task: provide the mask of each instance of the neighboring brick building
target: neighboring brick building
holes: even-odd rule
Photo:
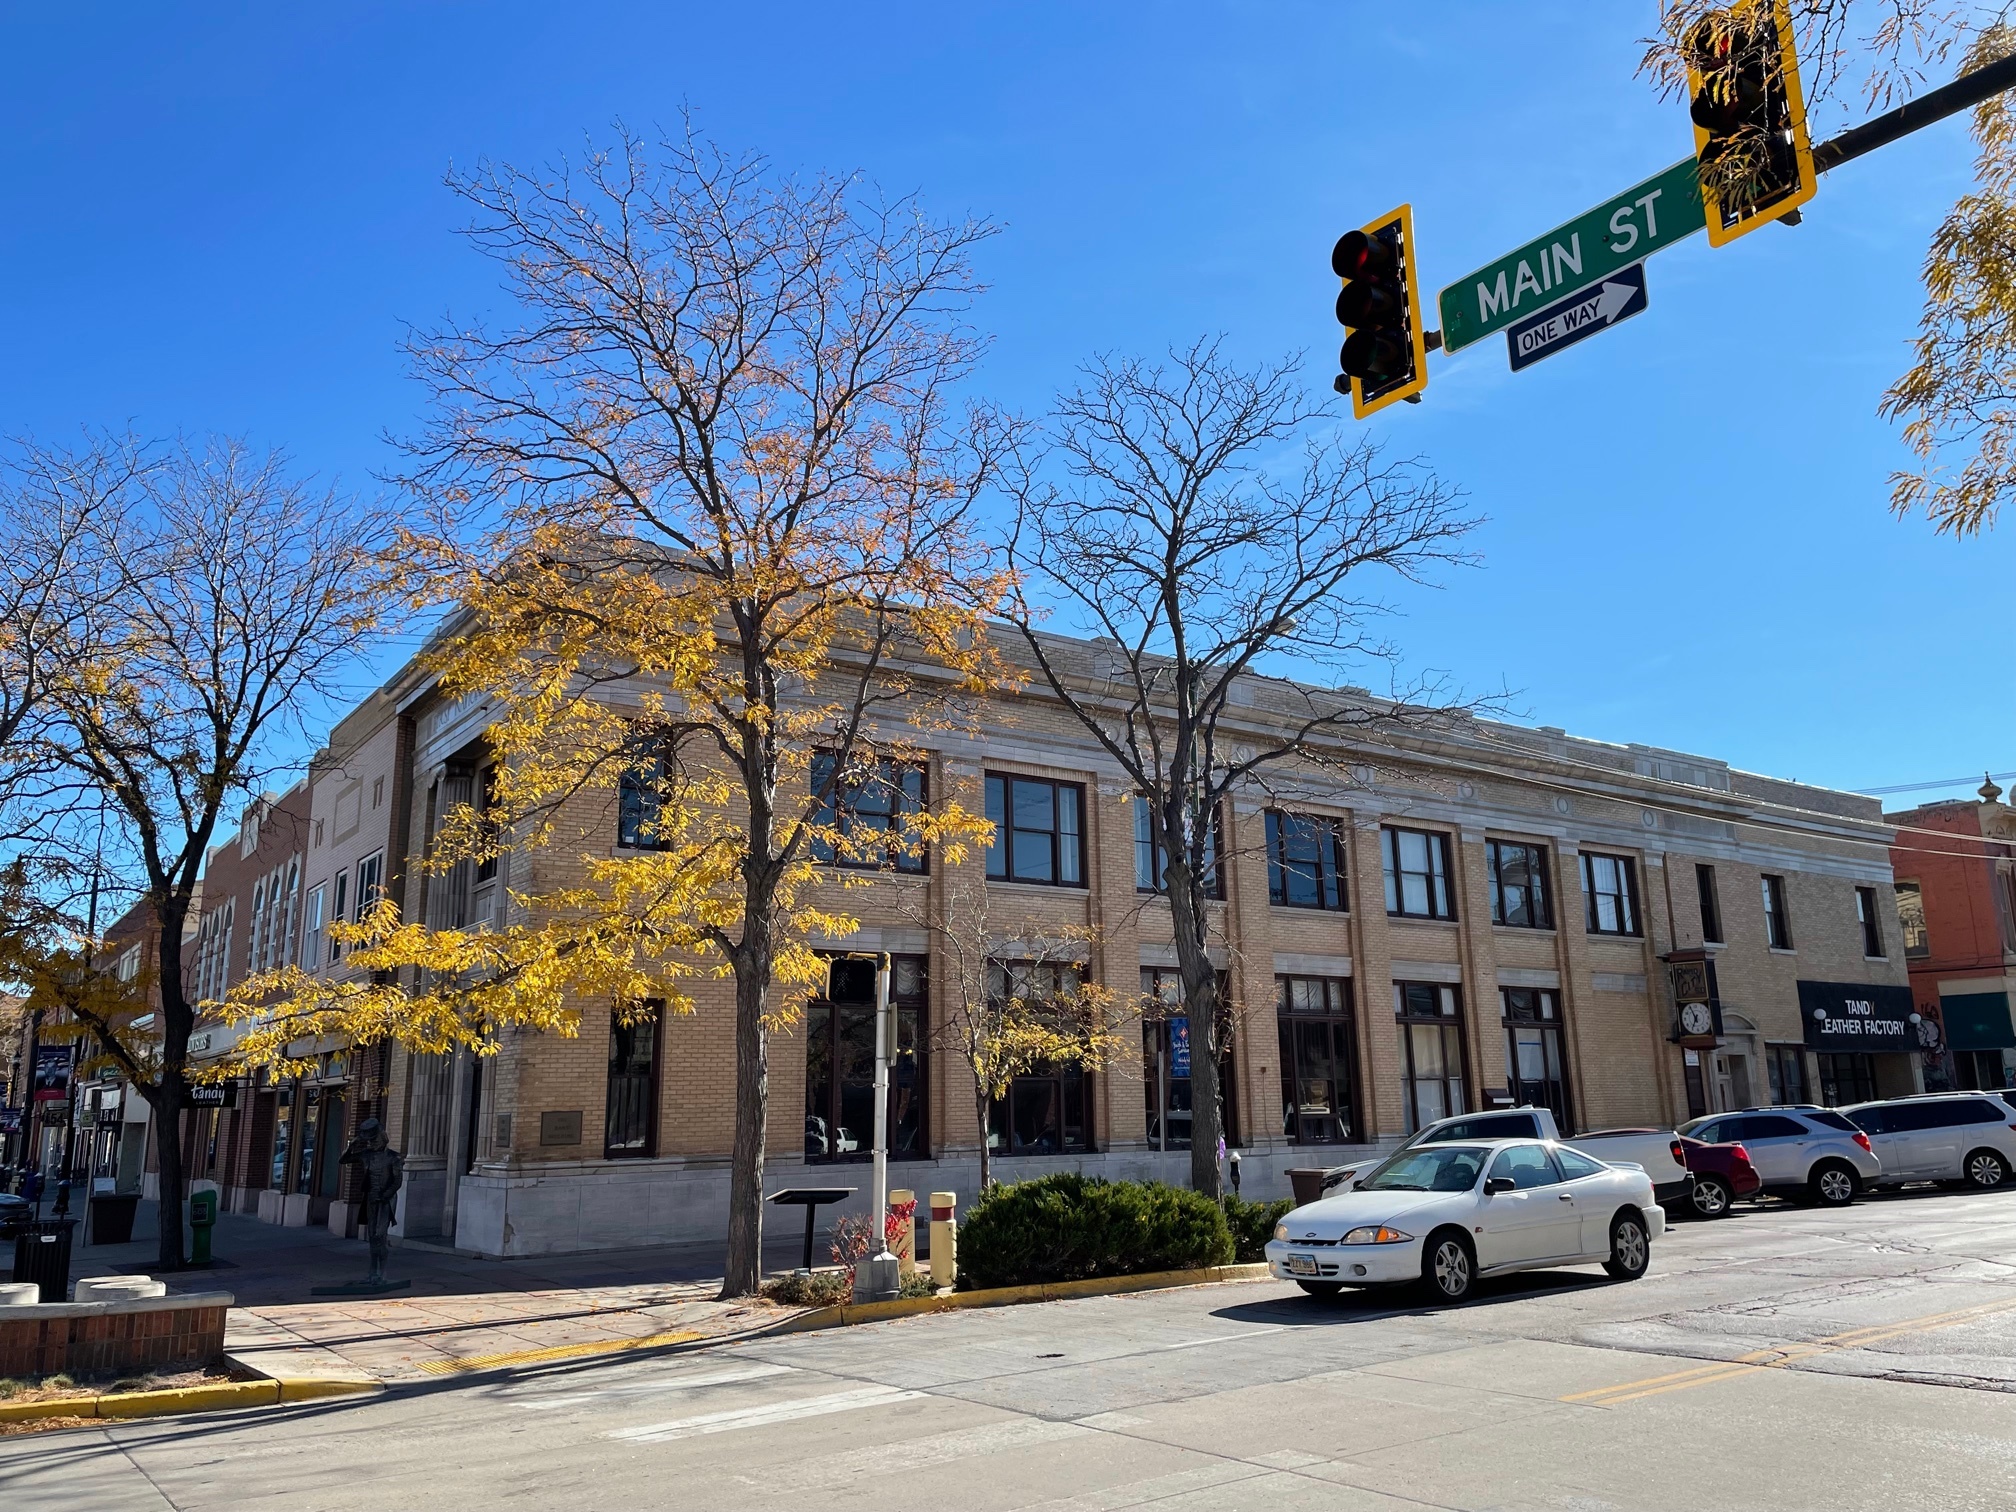
[[[1899,831],[1891,857],[1905,930],[1905,952],[1918,1013],[1938,1027],[1937,1054],[1928,1057],[1927,1086],[1978,1089],[2016,1086],[2016,1032],[2012,1032],[2011,994],[2016,992],[2016,812],[2002,802],[2002,790],[1987,779],[1975,799],[1938,802],[1885,817]]]

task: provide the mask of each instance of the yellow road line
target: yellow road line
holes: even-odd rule
[[[2016,1298],[1886,1324],[1872,1325],[1829,1336],[1816,1341],[1756,1351],[1729,1361],[1719,1361],[1685,1370],[1563,1396],[1563,1402],[1597,1406],[1609,1406],[1721,1382],[1764,1370],[1785,1368],[1825,1354],[1862,1347],[1911,1334],[1946,1327],[2016,1308]]]
[[[442,1375],[554,1361],[606,1353],[614,1353],[691,1342],[706,1337],[701,1332],[687,1330],[661,1333],[628,1340],[607,1340],[544,1348],[421,1362],[416,1368],[424,1374]]]

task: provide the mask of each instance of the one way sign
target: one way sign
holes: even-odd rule
[[[1506,329],[1510,369],[1517,371],[1645,310],[1648,302],[1643,261],[1626,267]]]

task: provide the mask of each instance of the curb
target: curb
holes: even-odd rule
[[[376,1381],[305,1378],[297,1379],[264,1378],[146,1392],[113,1393],[21,1403],[0,1402],[0,1421],[25,1421],[51,1417],[119,1419],[238,1409],[383,1390]]]
[[[779,1334],[855,1325],[925,1314],[1251,1280],[1269,1279],[1269,1268],[1265,1262],[979,1290],[885,1302],[838,1305],[812,1310],[784,1321],[765,1332]]]

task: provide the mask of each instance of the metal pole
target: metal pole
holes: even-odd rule
[[[1157,1095],[1158,1153],[1167,1153],[1167,1128],[1169,1105],[1169,1094],[1166,1068],[1169,1032],[1169,1027],[1166,1020],[1158,1026],[1157,1045]]]
[[[890,986],[891,958],[885,952],[878,957],[875,1038],[873,1191],[872,1217],[877,1243],[876,1259],[892,1258],[886,1240],[888,1104],[890,1041]]]
[[[1825,172],[1895,141],[1915,131],[1978,104],[2016,85],[2016,54],[1967,74],[1814,147],[1813,154],[1815,172]]]

